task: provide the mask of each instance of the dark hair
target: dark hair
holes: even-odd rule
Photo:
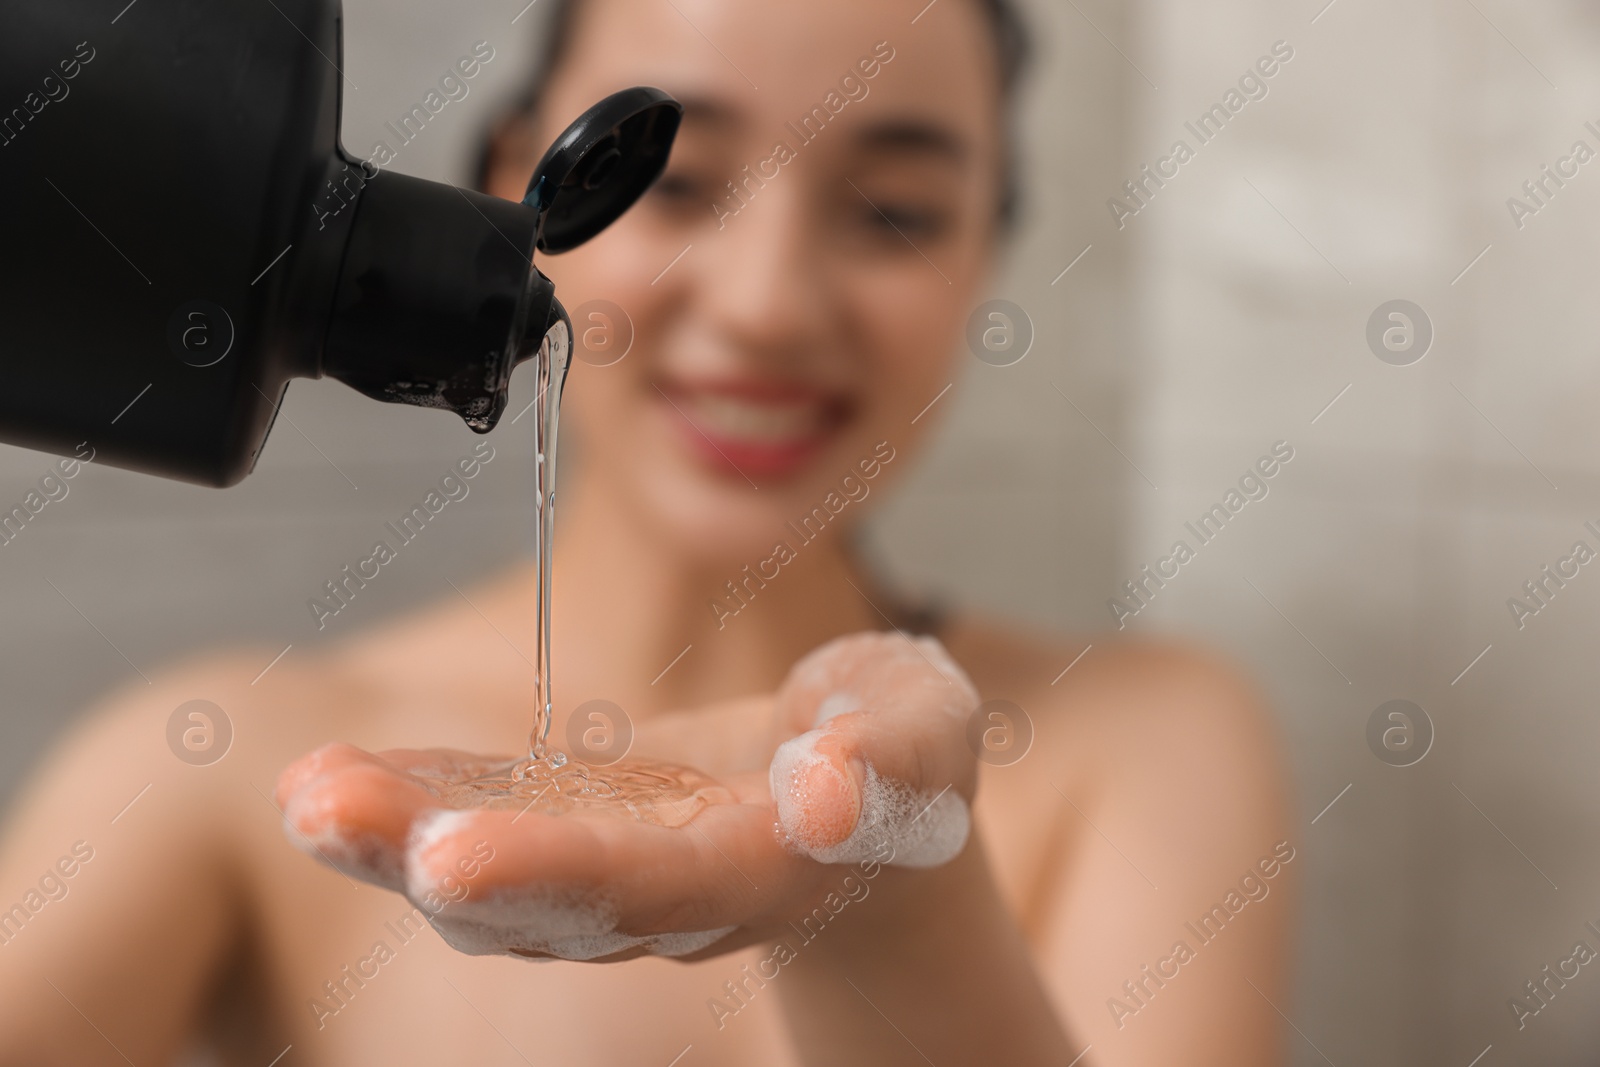
[[[998,217],[1003,227],[1009,228],[1016,217],[1020,196],[1015,132],[1013,118],[1018,87],[1032,54],[1027,27],[1013,0],[976,0],[991,30],[999,72],[1003,121],[1003,164]],[[578,0],[548,0],[546,18],[532,78],[491,128],[490,134],[482,139],[475,175],[478,188],[486,186],[492,159],[494,133],[504,128],[504,122],[531,116],[570,44],[579,6]]]

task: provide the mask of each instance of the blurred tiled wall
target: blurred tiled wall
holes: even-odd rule
[[[1600,19],[1593,4],[1450,0],[1396,6],[1352,0],[1281,4],[1234,0],[1200,5],[1151,0],[1132,56],[1159,89],[1142,91],[1137,155],[1152,161],[1280,39],[1295,54],[1118,234],[1135,243],[1143,357],[1127,386],[1136,401],[1131,454],[1158,489],[1134,477],[1139,502],[1118,579],[1157,559],[1278,440],[1290,442],[1296,455],[1128,626],[1205,633],[1265,679],[1295,756],[1309,888],[1295,1020],[1298,1063],[1467,1064],[1492,1045],[1482,1063],[1593,1064],[1600,1053],[1600,984],[1584,971],[1520,1029],[1507,1001],[1581,940],[1600,950],[1585,922],[1600,921],[1600,792],[1597,788],[1600,586],[1585,567],[1520,629],[1506,601],[1581,540],[1600,550],[1584,521],[1600,518],[1597,224],[1600,220],[1600,161],[1581,166],[1519,227],[1506,202],[1581,141],[1600,153]],[[1368,746],[1367,720],[1392,698],[1420,704],[1434,726],[1433,749],[1411,767],[1386,766]],[[1368,347],[1368,317],[1397,298],[1419,305],[1432,325],[1432,346],[1417,363],[1391,366]]]

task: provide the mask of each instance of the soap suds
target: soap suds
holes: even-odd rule
[[[423,814],[413,821],[408,837],[407,848],[407,864],[415,874],[421,865],[421,858],[435,847],[444,838],[459,833],[476,821],[477,813],[469,810],[437,809]]]
[[[469,897],[429,919],[446,942],[459,951],[472,955],[508,955],[528,959],[533,952],[575,961],[593,960],[642,947],[652,955],[680,956],[699,951],[736,929],[733,925],[708,931],[631,935],[616,931],[616,909],[591,895],[545,889],[498,894],[488,899]]]
[[[858,819],[846,837],[838,839],[844,827],[837,824],[847,813],[818,811],[808,784],[825,768],[824,778],[840,776],[839,769],[816,749],[824,731],[815,730],[783,743],[773,758],[769,782],[777,806],[779,822],[794,850],[824,864],[857,863],[893,851],[892,865],[930,868],[947,862],[962,851],[970,830],[970,812],[964,799],[952,790],[918,792],[906,784],[881,777],[870,762],[866,763]],[[822,840],[837,840],[833,845],[816,844]]]
[[[733,926],[707,931],[633,935],[617,932],[617,911],[609,902],[591,892],[534,888],[488,892],[475,890],[430,915],[430,922],[450,946],[469,955],[504,955],[537,959],[534,952],[573,961],[592,960],[639,948],[660,956],[683,956],[700,950],[734,930]],[[453,836],[466,833],[477,818],[476,811],[442,810],[418,818],[409,836],[407,894],[414,902],[422,899],[436,886],[438,872],[428,858],[440,843]]]
[[[804,854],[818,858],[818,853],[831,849],[822,842],[838,842],[850,835],[853,825],[861,822],[848,807],[815,795],[818,788],[826,788],[846,798],[854,793],[854,785],[833,761],[817,751],[817,744],[828,735],[826,730],[816,729],[785,742],[775,752],[769,771],[769,786],[776,802],[779,821],[791,844]]]

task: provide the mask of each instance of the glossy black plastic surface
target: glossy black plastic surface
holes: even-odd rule
[[[523,202],[542,214],[537,250],[555,254],[575,248],[601,232],[630,208],[665,168],[682,115],[682,106],[662,90],[637,86],[611,95],[587,110],[562,133],[536,167]]]
[[[112,23],[102,6],[73,0],[13,0],[0,15],[0,234],[0,441],[70,455],[85,441],[100,462],[210,485],[233,484],[252,468],[289,377],[314,373],[350,214],[319,222],[311,208],[335,167],[340,76],[323,55],[339,56],[340,10],[329,0],[277,0],[274,6],[179,0],[136,4]]]
[[[232,485],[253,469],[291,377],[332,376],[380,400],[452,411],[484,433],[504,411],[513,366],[537,351],[547,326],[563,316],[549,282],[532,265],[533,250],[564,251],[595,235],[630,206],[665,166],[681,108],[658,89],[632,89],[600,101],[563,134],[541,163],[543,183],[533,203],[517,203],[389,172],[346,156],[338,145],[342,51],[339,0],[158,0],[131,5],[109,22],[101,6],[78,0],[11,0],[0,15],[0,110],[0,229],[0,441],[70,456],[92,450],[97,462],[214,486]]]
[[[537,216],[517,203],[400,174],[380,173],[363,190],[344,263],[321,370],[379,400],[454,411],[479,433],[492,429],[506,406],[510,374],[519,356],[535,352],[550,318],[554,287],[529,263]]]

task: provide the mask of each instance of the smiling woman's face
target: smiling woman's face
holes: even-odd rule
[[[625,359],[605,367],[574,360],[563,402],[564,423],[582,440],[581,492],[600,487],[621,500],[650,534],[705,562],[764,551],[886,440],[897,456],[873,488],[904,467],[909,448],[939,413],[917,418],[952,380],[962,330],[989,262],[1000,180],[999,85],[986,17],[972,0],[944,0],[911,23],[917,4],[855,0],[676,0],[672,3],[587,0],[540,106],[534,146],[543,144],[593,102],[618,89],[645,83],[665,89],[686,105],[684,121],[666,173],[635,208],[598,238],[574,252],[539,260],[580,331],[604,324],[580,314],[589,301],[610,301],[630,317],[635,339]],[[503,149],[490,172],[490,193],[518,199],[535,160]]]

